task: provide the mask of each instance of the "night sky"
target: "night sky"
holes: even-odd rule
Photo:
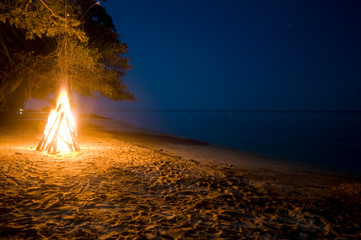
[[[136,96],[138,101],[134,103],[104,101],[96,105],[107,108],[146,109],[222,109],[261,110],[361,110],[361,1],[302,0],[296,1],[258,0],[174,0],[108,0],[100,3],[112,17],[122,41],[128,44],[131,61],[133,68],[125,78],[125,82]]]

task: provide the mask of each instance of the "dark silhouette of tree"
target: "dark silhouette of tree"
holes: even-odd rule
[[[111,18],[106,12],[104,8],[98,5],[96,1],[91,0],[0,0],[0,109],[11,108],[19,108],[30,97],[41,99],[47,98],[50,93],[55,93],[63,82],[71,89],[85,95],[94,96],[95,92],[114,100],[134,100],[134,95],[130,94],[123,83],[122,78],[130,68],[129,59],[125,57],[127,50],[127,45],[121,42]]]

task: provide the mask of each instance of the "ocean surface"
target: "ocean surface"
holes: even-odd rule
[[[100,115],[112,118],[135,126],[171,135],[200,140],[209,143],[245,151],[258,153],[269,156],[300,161],[357,173],[361,173],[361,112],[278,112],[210,111],[146,111],[124,110],[105,110],[96,112]]]

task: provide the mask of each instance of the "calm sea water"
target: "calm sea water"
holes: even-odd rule
[[[207,111],[203,112],[191,111],[105,111],[98,114],[136,126],[172,135],[195,139],[236,149],[259,153],[270,156],[302,161],[353,172],[361,173],[361,112],[221,112],[215,112]]]

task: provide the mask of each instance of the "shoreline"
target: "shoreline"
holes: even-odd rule
[[[144,137],[150,136],[168,138],[170,143],[166,143],[163,148],[165,148],[189,159],[196,158],[206,163],[211,158],[217,159],[219,163],[241,167],[245,164],[247,168],[251,167],[258,168],[265,166],[275,170],[275,165],[279,165],[281,170],[283,169],[287,171],[292,170],[318,172],[361,179],[361,173],[348,171],[301,161],[276,157],[242,150],[214,144],[188,138],[171,135],[138,127],[110,118],[100,116],[95,118],[89,118],[89,122],[92,122],[103,130],[110,132],[131,132],[141,134],[145,134]],[[255,160],[254,164],[240,160],[241,159],[246,159],[247,157]],[[222,154],[227,156],[227,160],[224,160],[221,156]],[[213,156],[218,154],[218,158]],[[193,147],[191,143],[194,143]]]
[[[242,167],[213,160],[229,160],[234,152],[226,154],[218,149],[204,155],[204,148],[208,149],[213,147],[200,142],[141,132],[135,132],[128,125],[123,125],[124,131],[106,131],[94,126],[91,119],[82,119],[79,128],[80,151],[61,154],[49,154],[45,152],[36,152],[35,148],[44,129],[45,121],[33,120],[0,120],[0,183],[2,187],[0,191],[0,237],[11,238],[79,238],[96,239],[100,238],[149,239],[256,239],[262,238],[283,239],[308,238],[358,238],[361,234],[359,223],[361,219],[361,182],[355,178],[309,171],[278,164],[272,168],[274,162],[255,156],[236,154],[237,158],[242,157]],[[185,157],[184,153],[192,154]]]
[[[152,135],[167,138],[174,138],[176,143],[178,141],[175,139],[198,143],[205,146],[199,149],[200,153],[194,156],[200,158],[200,155],[206,155],[210,156],[215,153],[222,152],[229,156],[232,160],[218,160],[225,164],[240,166],[244,162],[236,160],[248,156],[255,159],[259,159],[264,162],[269,162],[271,165],[280,164],[281,167],[286,166],[289,168],[309,170],[316,172],[352,177],[357,179],[361,179],[361,172],[343,168],[340,169],[334,166],[330,166],[304,161],[280,157],[254,152],[244,150],[227,146],[219,145],[203,141],[156,131],[150,130],[132,125],[115,119],[106,117],[93,113],[84,113],[80,114],[77,114],[77,117],[97,126],[102,130],[119,132],[132,132],[140,134],[144,133],[148,135]],[[191,158],[195,157],[188,154],[189,152],[193,152],[194,149],[185,149],[181,150],[180,146],[175,147],[171,144],[167,147],[185,157]],[[28,110],[23,112],[23,113],[33,117],[35,120],[40,115],[47,118],[49,113],[43,113],[39,114],[39,111],[32,110]],[[309,113],[314,111],[305,111]],[[275,113],[279,111],[271,111]],[[326,113],[330,111],[322,111]],[[258,112],[265,112],[263,111],[255,111]],[[179,145],[184,146],[184,143]],[[231,157],[233,155],[238,157]]]

